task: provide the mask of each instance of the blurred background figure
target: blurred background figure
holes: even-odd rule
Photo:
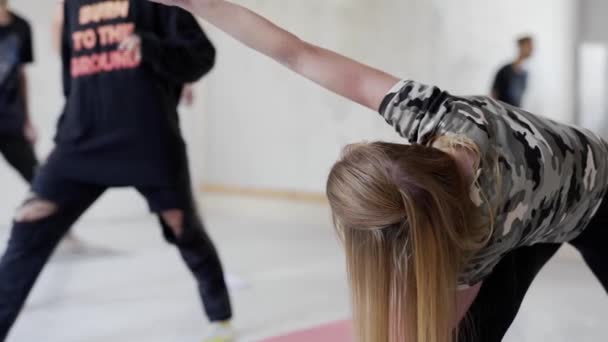
[[[16,170],[25,181],[31,182],[38,164],[33,146],[37,139],[37,135],[31,120],[29,110],[28,85],[25,67],[34,60],[33,56],[32,35],[30,25],[26,20],[9,10],[8,5],[8,0],[0,0],[0,151],[9,164]]]
[[[518,55],[515,61],[504,66],[497,72],[492,88],[492,97],[503,102],[510,104],[517,107],[521,107],[522,101],[526,91],[528,82],[528,74],[524,64],[532,55],[534,50],[534,39],[530,36],[526,36],[517,40],[518,51]]]

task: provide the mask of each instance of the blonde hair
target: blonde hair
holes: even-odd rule
[[[335,226],[345,248],[353,308],[356,335],[359,342],[446,342],[454,340],[456,330],[453,324],[456,311],[455,293],[458,275],[469,258],[486,243],[489,229],[476,223],[476,209],[469,197],[469,186],[450,155],[437,148],[414,145],[405,145],[377,142],[351,145],[345,148],[342,158],[332,168],[327,184],[327,194],[331,207]],[[458,140],[452,139],[442,142],[456,148]]]

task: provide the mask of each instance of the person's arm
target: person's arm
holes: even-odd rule
[[[495,76],[491,91],[491,97],[495,99],[499,99],[500,95],[501,97],[500,91],[502,88],[504,76],[503,75],[503,71],[501,68],[501,70],[497,72],[496,76]]]
[[[24,118],[25,118],[23,130],[24,135],[32,144],[36,142],[37,138],[37,133],[32,121],[30,111],[29,102],[29,98],[28,83],[27,72],[23,66],[19,72],[19,89],[21,94],[21,98],[23,102],[22,107],[24,111]]]
[[[28,80],[26,66],[34,61],[33,42],[31,28],[27,22],[24,22],[21,35],[21,45],[19,51],[19,59],[20,67],[18,76],[19,82],[19,86],[20,98],[22,102],[22,106],[24,118],[23,134],[32,144],[36,142],[37,138],[37,134],[31,118],[29,102]]]
[[[478,295],[482,285],[482,283],[479,283],[467,289],[458,291],[457,296],[457,311],[455,324],[455,328],[461,323],[464,318]]]
[[[198,80],[213,68],[215,61],[216,50],[196,20],[190,13],[178,8],[168,8],[158,6],[161,23],[155,32],[137,32],[120,43],[119,49],[132,51],[137,54],[144,64],[159,76],[173,83],[181,85],[194,82]]]
[[[55,11],[52,24],[51,30],[53,47],[56,53],[59,55],[61,54],[62,44],[62,37],[64,18],[64,0],[57,0],[57,3],[55,7]]]
[[[185,84],[182,90],[182,96],[181,94],[180,104],[182,104],[186,106],[187,107],[192,107],[196,98],[194,88],[194,84],[190,83],[189,84]]]
[[[389,89],[398,82],[398,78],[381,71],[362,64],[336,53],[303,41],[296,36],[280,28],[264,18],[245,8],[227,1],[219,0],[150,0],[168,5],[179,6],[201,17],[211,24],[248,46],[284,65],[292,70],[331,91],[374,110],[378,110],[382,101]]]
[[[61,25],[57,27],[58,32],[57,33],[59,41],[59,49],[62,65],[62,73],[63,93],[66,99],[68,98],[71,90],[71,67],[72,51],[70,45],[70,30],[71,30],[69,21],[64,20],[67,15],[68,5],[63,0],[59,0],[61,4],[58,10],[62,10],[59,15],[61,19]]]
[[[24,66],[20,68],[19,75],[19,89],[21,94],[22,102],[23,100],[22,107],[24,110],[25,119],[26,121],[26,125],[31,123],[30,117],[29,98],[28,86],[27,73]]]

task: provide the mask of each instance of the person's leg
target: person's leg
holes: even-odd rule
[[[8,162],[21,176],[25,180],[29,183],[31,183],[34,177],[38,164],[34,149],[31,143],[29,142],[23,137],[13,136],[15,137],[2,137],[0,140],[0,151]]]
[[[175,245],[179,250],[180,254],[197,281],[200,294],[206,314],[211,322],[220,322],[230,320],[232,316],[232,312],[230,299],[224,276],[223,268],[215,246],[205,229],[199,214],[192,192],[186,157],[180,164],[180,170],[174,186],[165,188],[141,187],[137,189],[147,200],[152,211],[159,214],[159,220],[163,228],[163,232],[167,241]]]
[[[39,165],[38,161],[36,157],[33,145],[23,136],[2,136],[0,139],[0,151],[9,164],[17,171],[26,182],[31,183],[34,177]],[[82,250],[84,247],[83,243],[71,232],[68,232],[65,236],[64,240],[65,246],[71,250]]]
[[[43,191],[35,193],[18,211],[11,232],[6,251],[0,260],[0,342],[5,340],[37,278],[58,243],[73,224],[90,205],[103,193],[104,189],[100,187],[76,183],[61,182],[45,183],[44,189],[49,191],[50,197]],[[61,200],[56,200],[52,192],[61,193]],[[35,178],[34,184],[38,183]]]
[[[540,270],[561,247],[557,244],[541,244],[528,247],[522,247],[507,254],[500,262],[489,277],[485,279],[479,292],[460,328],[459,342],[500,342],[512,324],[518,312],[526,294],[532,282]]]
[[[591,270],[601,283],[604,289],[608,292],[608,198],[605,198],[603,202],[594,217],[584,231],[577,238],[570,242],[581,254],[584,260]]]
[[[197,281],[200,296],[207,316],[211,322],[221,322],[230,320],[232,316],[231,302],[225,280],[223,268],[215,246],[207,233],[199,216],[196,211],[166,210],[160,213],[159,218],[166,237],[176,245],[183,259]]]
[[[140,193],[147,199],[153,212],[158,213],[166,240],[177,247],[183,259],[194,276],[198,284],[199,293],[206,313],[211,322],[220,322],[230,320],[232,316],[230,298],[224,278],[223,268],[215,246],[206,231],[193,203],[182,205],[176,203],[182,202],[178,197],[184,194],[174,193],[175,189],[151,188],[139,188]]]

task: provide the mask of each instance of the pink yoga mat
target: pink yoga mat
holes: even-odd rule
[[[338,321],[313,328],[305,330],[294,332],[290,334],[261,341],[262,342],[353,342],[352,333],[351,321]]]

